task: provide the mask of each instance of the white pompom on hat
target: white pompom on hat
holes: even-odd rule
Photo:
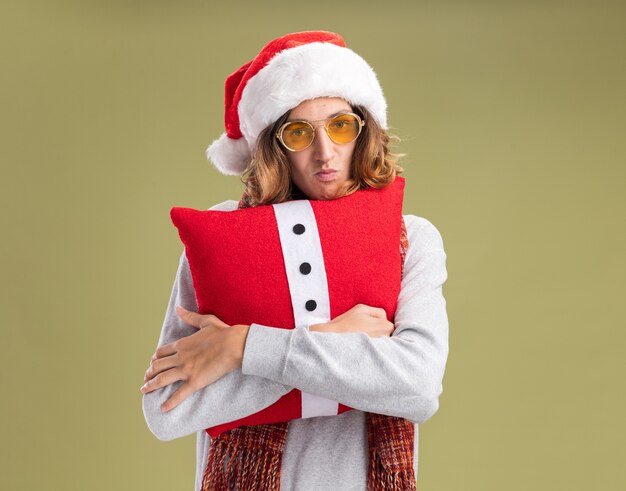
[[[387,129],[386,112],[387,107],[382,89],[374,71],[362,57],[346,47],[343,37],[335,33],[323,31],[307,31],[288,34],[269,42],[254,59],[244,65],[226,79],[225,88],[225,132],[207,148],[207,157],[219,171],[227,175],[241,175],[250,163],[260,133],[284,114],[306,100],[322,97],[339,97],[351,104],[365,106],[382,128]]]

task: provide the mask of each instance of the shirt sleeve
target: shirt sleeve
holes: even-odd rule
[[[424,218],[408,215],[405,218],[409,243],[394,321],[395,329],[391,337],[370,338],[366,333],[332,333],[312,332],[305,328],[286,330],[252,323],[245,346],[242,370],[244,374],[254,375],[333,400],[363,411],[402,417],[417,423],[426,422],[438,409],[448,351],[448,321],[443,286],[447,279],[446,258],[441,235],[434,225]]]
[[[161,413],[160,406],[182,385],[181,381],[143,395],[142,407],[147,424],[154,435],[161,440],[170,440],[253,414],[272,404],[293,388],[257,375],[243,374],[241,369],[237,369],[191,395],[175,408],[165,413]],[[160,336],[158,346],[170,343],[196,332],[195,328],[183,322],[175,310],[176,305],[180,305],[189,310],[197,312],[198,308],[190,270],[184,249],[180,260]]]

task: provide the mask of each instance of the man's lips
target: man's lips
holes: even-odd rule
[[[332,180],[338,172],[337,170],[331,169],[326,169],[319,171],[315,174],[317,178],[323,181],[325,181]]]

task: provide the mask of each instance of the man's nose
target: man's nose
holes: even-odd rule
[[[316,128],[316,133],[314,143],[314,158],[319,161],[325,162],[330,161],[333,155],[333,148],[334,142],[330,139],[324,126],[321,125]]]

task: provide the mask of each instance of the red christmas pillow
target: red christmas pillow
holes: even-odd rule
[[[388,320],[393,321],[401,280],[400,238],[404,178],[397,176],[393,183],[381,190],[365,189],[335,200],[296,200],[279,204],[230,211],[200,210],[177,207],[172,208],[170,215],[184,245],[194,285],[200,314],[213,314],[229,325],[254,323],[286,329],[305,328],[310,325],[327,322],[360,303],[385,308]],[[238,420],[207,429],[210,436],[214,437],[227,430],[242,426],[283,422],[305,417],[335,415],[353,409],[340,403],[294,389],[273,404],[259,412]]]

